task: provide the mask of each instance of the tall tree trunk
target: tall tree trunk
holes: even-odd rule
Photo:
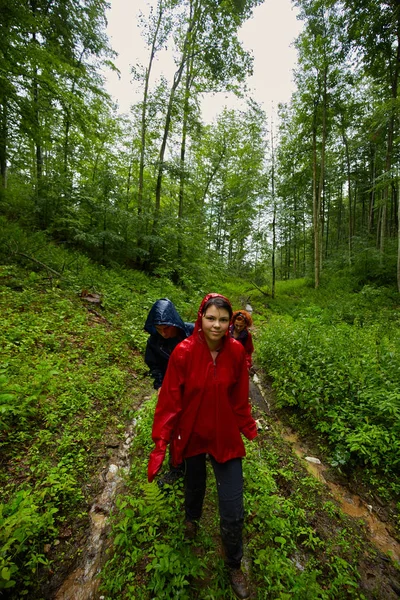
[[[272,235],[272,255],[271,259],[272,263],[272,276],[271,297],[274,298],[275,296],[276,278],[276,257],[275,259],[276,251],[276,216],[277,210],[275,194],[275,160],[274,151],[273,128],[271,122],[271,159],[272,163],[271,168],[271,191],[273,207]]]
[[[202,195],[201,203],[201,207],[203,207],[208,193],[209,188],[214,178],[218,171],[224,157],[226,153],[226,142],[224,139],[224,144],[222,150],[214,167],[207,179],[203,194]]]
[[[7,148],[8,132],[7,109],[7,100],[4,96],[0,109],[1,111],[0,134],[0,180],[1,178],[0,187],[2,189],[6,189],[7,185]]]
[[[71,112],[72,104],[70,101],[64,108],[64,134],[63,157],[63,186],[64,196],[71,197],[73,184],[71,175],[69,171],[69,164],[71,152],[70,143],[70,132],[72,124]],[[75,73],[78,73],[81,67],[84,56],[86,52],[87,48],[83,46],[75,66]],[[73,78],[70,93],[70,97],[74,96],[79,75],[75,74]]]
[[[328,189],[326,204],[325,207],[324,212],[326,212],[326,219],[325,240],[325,258],[329,258],[329,244],[330,238],[329,240],[330,232],[330,185]]]
[[[164,167],[164,160],[171,120],[173,104],[174,102],[176,91],[181,79],[186,60],[186,54],[182,56],[181,63],[177,71],[176,71],[170,93],[165,120],[163,136],[159,153],[158,162],[158,169],[155,193],[155,208],[153,224],[153,236],[156,233],[158,222],[161,203],[161,196],[162,182]]]
[[[189,54],[191,56],[194,42],[195,32],[195,27],[201,7],[201,3],[197,0],[190,0],[190,10],[188,26],[186,32],[179,66],[174,76],[167,108],[163,135],[158,158],[158,169],[155,193],[155,206],[152,233],[154,238],[157,233],[158,222],[161,203],[161,196],[162,182],[164,167],[164,160],[171,120],[173,106],[177,89],[180,83]]]
[[[397,37],[397,45],[394,70],[391,85],[391,91],[392,105],[391,114],[388,125],[387,147],[385,161],[385,170],[387,177],[387,181],[383,191],[383,202],[381,222],[380,248],[381,260],[382,263],[385,247],[385,240],[387,225],[386,220],[389,201],[389,191],[391,187],[391,173],[395,124],[396,118],[398,118],[398,110],[396,107],[396,103],[398,95],[398,87],[400,63],[400,2],[397,2],[399,6],[397,8],[397,21],[396,25]]]
[[[312,135],[313,157],[313,194],[312,192],[313,200],[313,230],[314,252],[314,287],[318,289],[320,280],[320,247],[319,240],[320,236],[319,231],[320,224],[318,199],[319,201],[317,175],[318,177],[317,156],[317,134],[316,130],[317,108],[315,105],[314,112],[314,118]]]
[[[320,262],[319,267],[319,274],[321,273],[322,265],[322,251],[324,219],[324,212],[322,209],[322,195],[324,190],[325,174],[325,155],[327,131],[327,67],[324,67],[323,74],[323,101],[322,124],[322,133],[320,159],[320,167],[318,191],[317,209],[320,221],[319,232],[319,237],[318,241],[319,245],[319,258]]]
[[[158,158],[158,169],[155,193],[155,210],[153,224],[153,235],[155,235],[157,230],[158,221],[161,202],[161,192],[164,167],[164,160],[171,120],[172,110],[176,92],[181,80],[184,69],[187,61],[189,48],[191,44],[191,36],[194,23],[194,17],[190,19],[188,29],[186,34],[180,62],[179,66],[174,76],[169,98],[166,114],[163,135]]]
[[[35,147],[35,180],[36,202],[40,220],[40,224],[43,228],[47,226],[47,205],[43,212],[43,206],[39,207],[39,204],[42,200],[42,186],[43,164],[43,158],[41,140],[41,126],[40,119],[39,96],[38,67],[36,63],[33,68],[32,79],[32,94],[33,116],[34,141]],[[36,29],[36,22],[37,4],[36,0],[30,0],[30,6],[34,22],[33,25]],[[31,41],[34,46],[38,45],[36,30],[34,29],[31,36]]]
[[[184,206],[184,192],[186,175],[185,170],[186,167],[185,162],[186,144],[188,124],[189,114],[189,107],[190,92],[192,80],[193,60],[193,53],[187,64],[186,78],[185,83],[185,91],[183,113],[183,118],[182,133],[180,155],[180,175],[179,196],[177,233],[178,245],[177,252],[179,261],[182,257],[182,234],[181,236],[183,225],[182,226]]]
[[[369,200],[368,228],[368,233],[371,234],[373,230],[374,226],[375,201],[376,192],[375,191],[376,166],[376,147],[373,148],[373,153],[370,160],[371,165],[370,169],[371,173],[371,188]]]
[[[348,231],[348,243],[349,261],[350,265],[352,261],[352,245],[354,232],[353,227],[353,200],[352,196],[351,175],[351,166],[349,148],[348,140],[346,135],[344,123],[342,118],[342,138],[345,150],[346,172],[347,177],[348,193],[349,216]]]
[[[156,46],[160,28],[164,11],[164,6],[162,2],[160,2],[157,23],[152,42],[149,60],[145,75],[145,83],[141,119],[141,132],[140,134],[141,140],[139,166],[138,193],[138,200],[137,211],[139,218],[142,212],[143,202],[144,178],[144,162],[146,142],[146,136],[147,122],[146,118],[147,114],[147,108],[149,84],[153,63],[156,51]]]
[[[398,246],[397,267],[397,283],[399,294],[400,292],[400,178],[398,178],[398,186],[397,190],[398,194],[397,201],[398,215],[397,220],[398,218]]]

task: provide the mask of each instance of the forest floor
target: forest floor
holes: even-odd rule
[[[12,411],[0,438],[2,450],[0,488],[4,527],[0,534],[6,558],[19,569],[14,587],[0,590],[0,597],[12,600],[154,600],[184,598],[191,600],[232,600],[219,539],[217,500],[214,478],[210,476],[198,541],[190,549],[183,539],[182,481],[164,494],[146,482],[146,467],[151,445],[151,427],[155,398],[140,347],[145,311],[140,294],[130,306],[105,311],[86,304],[74,288],[50,288],[45,277],[13,267],[4,267],[0,282],[1,338],[7,351],[0,381],[4,400]],[[253,600],[394,600],[400,597],[399,542],[392,506],[358,474],[349,477],[328,466],[321,441],[287,413],[277,410],[270,380],[260,372],[260,387],[252,383],[251,392],[254,415],[259,424],[259,436],[246,446],[247,455],[244,461],[246,518],[244,568],[248,576]],[[169,592],[176,573],[180,575],[174,589],[179,593]],[[173,558],[162,573],[158,567]],[[307,461],[305,457],[318,458],[321,464]],[[6,567],[2,570],[3,578],[11,576]],[[170,553],[161,560],[160,551]],[[113,280],[109,288],[119,289]]]
[[[292,428],[290,411],[275,409],[275,394],[270,380],[266,377],[262,386],[251,385],[252,401],[258,409],[265,410],[270,418],[270,426],[282,440],[282,461],[288,452],[296,456],[296,468],[305,475],[310,474],[324,485],[323,495],[328,499],[332,499],[348,518],[350,524],[356,527],[365,541],[364,555],[357,566],[360,578],[359,587],[366,596],[383,600],[400,597],[400,538],[396,531],[395,512],[393,504],[386,503],[375,491],[366,485],[361,473],[354,472],[346,475],[324,464],[323,450],[315,434],[309,431],[300,435]],[[313,525],[323,538],[329,538],[340,525],[333,520],[327,520],[325,515],[315,512],[313,519]],[[280,493],[286,495],[292,492],[286,481],[281,481]],[[317,461],[306,461],[311,457]]]
[[[296,493],[299,481],[312,475],[318,483],[315,488],[309,487],[309,501],[317,506],[333,502],[337,508],[328,515],[325,511],[313,511],[311,524],[316,536],[324,541],[333,538],[344,528],[351,537],[353,530],[355,543],[359,546],[361,539],[363,548],[354,567],[358,572],[358,596],[349,596],[369,599],[390,600],[400,597],[399,543],[395,538],[394,526],[390,522],[391,508],[365,487],[358,484],[356,477],[349,479],[322,464],[306,461],[305,457],[319,457],[321,450],[313,436],[299,438],[286,420],[287,416],[274,410],[274,392],[269,381],[265,380],[263,385],[251,383],[251,396],[254,414],[260,427],[259,436],[264,444],[272,445],[279,461],[280,473],[292,469],[293,477],[276,477],[277,493],[280,497],[287,498]],[[99,590],[99,579],[96,574],[104,565],[112,544],[106,517],[112,507],[102,508],[99,499],[107,486],[107,479],[111,464],[118,465],[124,455],[123,444],[114,444],[116,437],[111,431],[108,440],[104,440],[104,445],[110,449],[107,463],[99,465],[98,481],[106,482],[103,489],[98,489],[98,495],[92,507],[91,514],[100,515],[101,526],[92,523],[92,533],[86,537],[71,537],[79,547],[69,554],[81,557],[71,565],[66,561],[61,569],[56,571],[49,586],[44,590],[44,598],[56,600],[83,600],[118,597],[105,594]],[[212,532],[213,541],[222,560],[223,554],[215,524],[215,503],[206,496],[202,526]],[[244,567],[249,579],[252,593],[251,598],[291,598],[297,596],[268,593],[263,595],[259,582],[251,579],[251,559],[245,553]],[[202,590],[206,590],[214,575],[209,570],[202,578],[193,581],[193,598],[203,598]],[[106,502],[114,502],[117,495],[128,492],[122,479],[115,482],[112,496]],[[147,581],[146,560],[140,567],[136,567],[136,581]],[[207,552],[200,544],[195,544],[192,551],[200,558]],[[295,560],[298,568],[302,570],[305,559],[300,550]],[[144,388],[141,398],[137,398],[137,407],[149,399]],[[122,594],[121,598],[131,598],[136,597]],[[251,541],[248,536],[245,545]],[[338,547],[338,555],[343,549]],[[100,581],[104,575],[100,571]],[[348,597],[341,594],[337,598]]]

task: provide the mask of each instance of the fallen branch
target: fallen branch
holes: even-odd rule
[[[269,297],[269,294],[268,293],[263,291],[258,285],[253,282],[251,282],[253,286],[261,292],[264,296]]]
[[[18,252],[17,254],[26,258],[34,262],[42,267],[46,269],[55,275],[61,278],[62,276],[61,274],[56,271],[40,261],[36,259],[21,252]]]

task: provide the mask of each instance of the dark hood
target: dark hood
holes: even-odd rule
[[[191,333],[190,328],[193,329],[193,325],[184,322],[177,311],[172,301],[166,298],[163,298],[156,301],[151,308],[146,320],[144,327],[145,331],[152,335],[157,333],[155,326],[158,325],[168,325],[177,327],[183,332],[185,337]]]

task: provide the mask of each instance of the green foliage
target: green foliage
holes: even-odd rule
[[[382,291],[369,287],[364,287],[360,294],[351,296],[343,295],[336,303],[331,299],[326,303],[323,295],[319,305],[310,305],[305,309],[302,299],[289,309],[292,316],[272,316],[259,338],[258,358],[273,378],[277,393],[278,406],[290,406],[298,408],[316,430],[325,434],[332,448],[332,464],[342,466],[349,462],[377,467],[388,475],[397,471],[399,461],[400,361],[400,329],[395,313],[391,313]],[[389,331],[386,326],[386,319],[391,316],[393,320]]]
[[[42,549],[45,542],[57,532],[55,521],[55,515],[58,509],[50,504],[40,507],[36,496],[28,491],[21,490],[5,505],[0,503],[0,590],[14,587],[18,580],[29,584],[29,573],[34,573],[39,565],[47,565],[48,561],[43,553]]]
[[[331,512],[331,519],[341,518],[332,502],[323,502],[323,484],[309,476],[299,473],[292,459],[287,459],[287,449],[283,446],[278,432],[260,433],[258,440],[246,446],[247,455],[244,465],[246,503],[249,513],[246,519],[247,541],[253,564],[253,575],[258,583],[260,600],[267,595],[274,598],[319,599],[353,598],[362,599],[358,586],[359,576],[355,565],[362,550],[362,545],[356,533],[347,531],[344,523],[340,526],[334,525],[329,532],[320,528],[319,516],[325,511]],[[281,481],[281,489],[287,490],[284,498],[280,493],[275,481]]]
[[[337,598],[362,600],[363,596],[358,589],[358,574],[355,566],[362,551],[362,546],[357,534],[343,523],[337,526],[337,520],[342,518],[332,502],[325,502],[322,496],[323,484],[297,471],[294,459],[290,459],[279,435],[267,430],[251,443],[246,442],[246,458],[243,463],[245,486],[245,555],[247,563],[251,562],[251,579],[256,585],[255,597],[264,600],[266,594],[274,598],[319,599],[333,600]],[[101,574],[101,591],[107,600],[118,596],[146,600],[153,598],[219,599],[232,597],[220,557],[221,551],[218,541],[217,495],[210,465],[206,501],[195,551],[188,542],[183,542],[183,503],[182,484],[178,483],[162,492],[155,483],[145,485],[147,456],[152,447],[150,436],[156,399],[155,394],[137,413],[135,419],[136,427],[132,453],[132,466],[127,494],[119,499],[113,519],[113,547],[110,551],[110,559]],[[334,523],[329,534],[318,526],[318,513],[323,514]],[[280,492],[278,481],[285,480],[291,492],[285,497]]]
[[[13,590],[9,598],[31,593],[49,576],[50,562],[43,549],[46,544],[55,554],[57,530],[67,521],[71,528],[82,519],[92,492],[90,481],[98,467],[99,459],[106,454],[107,432],[125,428],[124,421],[132,416],[135,396],[141,393],[142,379],[147,370],[139,353],[126,345],[123,332],[108,319],[124,320],[128,299],[135,305],[143,324],[147,308],[141,295],[144,285],[149,291],[149,301],[157,298],[158,289],[153,287],[151,281],[139,273],[128,282],[119,272],[111,273],[92,265],[86,258],[49,245],[43,234],[23,238],[23,251],[26,257],[16,254],[2,257],[9,263],[0,268],[0,309],[3,326],[0,331],[0,343],[3,350],[0,368],[0,447],[4,458],[0,472],[1,534],[0,546],[2,586]],[[100,290],[104,308],[96,307],[95,312],[80,299],[81,289]],[[47,267],[64,275],[49,282]],[[22,261],[11,264],[12,258]]]
[[[163,269],[156,278],[124,268],[109,269],[93,264],[87,257],[47,243],[45,234],[22,236],[24,256],[4,250],[0,276],[1,345],[4,349],[0,371],[0,445],[4,460],[0,474],[0,586],[10,598],[41,597],[40,584],[50,578],[50,568],[57,569],[57,548],[62,528],[80,521],[87,525],[87,508],[93,500],[99,467],[111,453],[106,443],[109,432],[118,433],[134,420],[135,429],[131,450],[131,469],[124,494],[119,497],[112,518],[112,542],[108,562],[101,574],[102,593],[108,600],[123,597],[139,600],[178,598],[213,600],[232,598],[225,570],[218,532],[217,495],[210,467],[204,517],[201,522],[198,548],[194,549],[183,537],[183,488],[179,482],[162,494],[156,484],[146,484],[147,457],[152,447],[151,432],[156,396],[143,400],[150,389],[142,354],[146,338],[141,329],[148,310],[157,297],[170,296],[185,320],[194,321],[201,296],[207,291],[222,291],[237,305],[254,300],[258,360],[268,372],[273,369],[279,401],[300,407],[332,436],[333,457],[341,466],[360,461],[376,471],[373,483],[381,486],[382,459],[396,456],[391,431],[398,431],[398,324],[396,312],[391,310],[391,291],[365,285],[357,295],[344,295],[338,301],[331,288],[313,292],[306,282],[289,282],[288,296],[280,284],[275,302],[241,280],[227,281],[216,269],[201,286],[189,278],[185,287],[175,287]],[[258,600],[264,600],[266,593],[277,598],[316,599],[361,599],[357,569],[363,549],[357,534],[323,496],[320,482],[303,475],[276,434],[266,429],[253,443],[246,443],[245,478],[245,557]],[[86,305],[81,290],[99,293],[102,305]],[[317,519],[332,520],[328,536]],[[265,315],[266,300],[280,315]],[[396,476],[386,491],[396,492]],[[18,237],[14,231],[8,238],[15,241]]]

